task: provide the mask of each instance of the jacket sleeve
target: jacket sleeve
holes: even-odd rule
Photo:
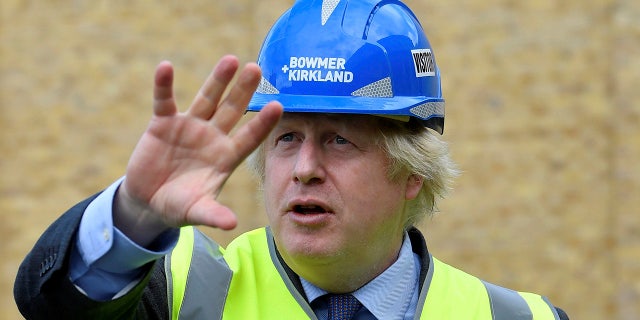
[[[564,310],[558,307],[555,307],[557,314],[558,312],[559,318],[561,320],[569,320],[569,318],[567,314],[566,314]]]
[[[138,319],[167,319],[166,283],[162,259],[148,264],[142,281],[125,295],[116,299],[102,302],[93,300],[84,295],[70,280],[68,273],[70,252],[83,214],[86,208],[97,195],[95,195],[76,205],[60,217],[45,231],[19,267],[14,286],[14,296],[19,310],[26,319]]]

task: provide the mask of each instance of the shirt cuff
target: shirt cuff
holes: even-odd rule
[[[126,273],[134,270],[169,253],[177,243],[179,232],[178,228],[168,230],[159,236],[154,242],[154,251],[140,246],[127,237],[113,225],[113,203],[116,193],[124,178],[124,177],[116,181],[90,203],[86,209],[80,224],[77,241],[78,252],[86,266],[93,268],[98,268],[111,273]]]

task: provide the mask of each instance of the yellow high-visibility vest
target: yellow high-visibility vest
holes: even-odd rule
[[[308,303],[294,286],[277,256],[269,228],[261,228],[244,234],[234,240],[225,250],[193,227],[183,227],[178,243],[165,262],[167,276],[170,314],[173,319],[317,319]],[[555,309],[545,298],[535,294],[518,292],[488,283],[429,256],[429,268],[422,286],[415,319],[457,319],[500,320],[534,319],[538,320],[559,319]]]

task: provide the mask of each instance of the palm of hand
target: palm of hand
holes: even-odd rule
[[[171,65],[167,63],[160,64],[156,72],[154,96],[154,115],[146,131],[141,138],[132,155],[128,166],[126,178],[119,191],[121,214],[127,219],[117,219],[128,225],[133,220],[138,224],[156,224],[160,228],[176,227],[186,225],[207,225],[231,230],[236,224],[236,219],[231,210],[214,200],[224,183],[233,171],[264,139],[275,125],[282,113],[281,105],[275,102],[268,104],[253,118],[231,135],[229,133],[243,115],[247,104],[260,79],[260,70],[256,64],[248,64],[240,73],[238,79],[224,99],[222,94],[238,68],[238,63],[235,57],[228,56],[221,59],[186,112],[178,114],[172,91],[173,74]]]

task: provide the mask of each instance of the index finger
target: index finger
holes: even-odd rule
[[[257,148],[277,124],[283,113],[283,107],[278,101],[272,101],[266,105],[258,112],[256,116],[249,120],[246,124],[239,128],[232,138],[237,151],[242,158],[246,157]]]

